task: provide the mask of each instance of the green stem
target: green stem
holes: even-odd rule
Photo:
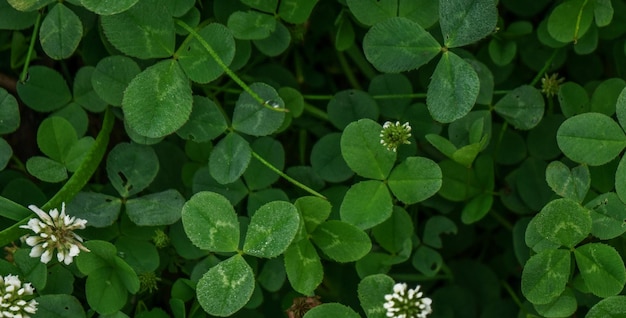
[[[370,95],[375,99],[394,99],[417,98],[426,98],[428,94],[424,93],[413,93],[409,94],[388,94],[374,95]],[[328,100],[332,99],[335,95],[303,95],[303,99],[314,100]]]
[[[530,86],[535,86],[549,69],[556,56],[559,51],[559,49],[555,49],[542,68],[537,74],[533,80],[531,81]]]
[[[363,74],[370,80],[375,77],[378,73],[376,71],[372,66],[366,59],[362,52],[357,45],[353,45],[345,51],[352,60]]]
[[[325,121],[329,121],[329,117],[327,113],[317,108],[312,105],[305,102],[304,105],[304,111],[316,117]]]
[[[500,281],[503,287],[507,292],[510,296],[513,301],[517,304],[519,308],[525,312],[526,312],[522,303],[517,295],[509,284],[505,281]]]
[[[184,22],[180,20],[176,20],[176,23],[187,31],[188,31],[191,36],[195,37],[197,41],[201,44],[213,59],[224,71],[230,78],[234,81],[245,91],[249,94],[263,106],[274,111],[288,112],[287,108],[276,108],[271,105],[254,91],[223,62],[219,56],[215,51],[194,29],[189,26]]]
[[[103,158],[109,141],[110,134],[112,130],[114,121],[114,116],[111,110],[107,108],[104,118],[102,128],[92,146],[79,167],[72,176],[56,194],[45,204],[40,209],[47,211],[54,207],[59,207],[61,203],[70,201],[86,184],[90,180]],[[17,239],[26,232],[24,229],[19,228],[19,226],[27,223],[30,217],[27,217],[8,228],[0,232],[0,246],[4,246]]]
[[[280,170],[275,167],[270,163],[260,156],[260,155],[253,151],[251,155],[262,163],[271,170],[291,183],[311,194],[318,197],[323,199],[327,199],[327,198],[314,190],[292,178]]]
[[[504,218],[498,213],[494,210],[492,208],[489,212],[489,214],[493,217],[502,225],[508,230],[511,232],[513,231],[513,226],[509,221]]]
[[[337,55],[344,74],[353,88],[356,89],[362,90],[362,88],[359,81],[354,74],[344,55],[342,51],[337,51]]]
[[[42,15],[43,15],[41,11],[39,11],[34,26],[33,33],[32,33],[28,51],[27,52],[26,59],[24,63],[23,69],[20,75],[19,82],[25,82],[28,75],[28,70],[34,48],[39,31],[39,29],[41,22]]]
[[[508,122],[505,121],[502,126],[499,134],[498,137],[496,144],[494,148],[494,159],[493,157],[494,162],[496,161],[499,149],[505,133],[508,127]]]

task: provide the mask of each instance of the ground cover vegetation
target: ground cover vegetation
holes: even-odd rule
[[[0,244],[5,248],[0,264],[0,317],[370,317],[625,317],[626,195],[626,4],[625,0],[143,0],[0,0]]]

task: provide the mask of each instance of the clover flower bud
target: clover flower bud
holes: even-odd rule
[[[393,288],[393,293],[385,295],[385,299],[386,301],[383,306],[387,311],[386,316],[392,318],[425,318],[428,314],[432,313],[431,305],[432,301],[431,298],[423,297],[423,293],[419,291],[421,286],[419,285],[414,289],[406,289],[408,288],[406,283],[396,283]]]
[[[76,217],[71,217],[65,213],[65,203],[63,203],[61,214],[57,209],[53,209],[48,213],[33,205],[28,206],[39,217],[30,219],[26,225],[21,225],[20,228],[29,229],[36,234],[31,236],[26,236],[25,243],[32,247],[30,254],[31,257],[40,257],[41,263],[48,263],[56,253],[58,261],[68,265],[72,263],[74,257],[78,255],[81,251],[90,252],[87,248],[82,245],[83,239],[73,232],[77,229],[84,229],[86,225],[87,221]]]
[[[395,124],[388,121],[384,123],[383,128],[380,134],[380,143],[388,149],[388,150],[396,152],[398,146],[402,144],[410,144],[409,137],[411,137],[411,127],[408,122],[401,124],[397,120]]]
[[[34,290],[30,283],[22,283],[18,276],[12,275],[5,276],[0,276],[0,317],[16,317],[29,318],[31,315],[36,313],[38,303],[33,299],[29,299],[33,294]]]

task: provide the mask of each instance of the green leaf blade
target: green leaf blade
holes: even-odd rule
[[[211,192],[199,192],[184,204],[182,211],[182,220],[185,232],[194,245],[202,249],[218,252],[233,252],[238,248],[239,242],[239,223],[233,207],[227,199],[219,194]]]
[[[200,304],[205,311],[211,315],[223,317],[229,316],[241,309],[250,299],[255,287],[254,275],[251,268],[246,262],[241,255],[237,254],[230,258],[221,262],[207,271],[198,282],[197,289],[197,297]]]
[[[350,168],[359,175],[368,178],[382,180],[386,178],[393,166],[396,156],[395,152],[390,151],[380,144],[380,134],[382,127],[377,123],[369,119],[362,119],[348,125],[343,132],[341,139],[341,151],[345,161]]]
[[[477,41],[495,31],[498,17],[498,12],[496,6],[496,1],[490,0],[456,0],[452,1],[444,0],[440,0],[439,15],[439,20],[446,47],[460,47]]]
[[[193,101],[191,88],[188,80],[178,63],[174,60],[164,60],[149,67],[134,78],[129,84],[123,96],[122,105],[125,118],[130,126],[140,135],[152,138],[163,137],[172,133],[185,124],[192,110]]]
[[[251,160],[251,148],[247,141],[237,133],[233,132],[225,137],[219,142],[211,153],[209,161],[209,168],[211,175],[215,180],[221,184],[228,184],[236,181],[246,170]]]
[[[441,49],[441,45],[420,25],[406,18],[398,17],[394,17],[376,24],[368,31],[363,40],[363,47],[365,55],[368,61],[374,65],[379,71],[389,73],[395,73],[417,69],[427,63],[439,53]]]
[[[549,303],[558,297],[564,290],[569,277],[571,257],[569,250],[555,249],[553,250],[547,250],[534,255],[527,261],[522,272],[521,287],[522,292],[527,299],[534,304],[545,304]]]
[[[430,113],[433,119],[442,123],[450,123],[465,116],[473,107],[478,97],[480,82],[477,74],[473,67],[467,62],[454,53],[448,51],[444,53],[435,70],[427,90],[427,98],[426,102]]]
[[[271,258],[275,257],[281,254],[288,248],[295,236],[300,224],[300,218],[296,207],[291,203],[280,201],[274,201],[264,205],[258,209],[252,217],[244,242],[243,249],[244,253],[258,257]]]
[[[330,258],[338,262],[352,262],[362,258],[370,251],[372,245],[368,235],[360,229],[348,223],[336,220],[331,220],[323,223],[311,234],[312,241]]]
[[[585,113],[568,118],[559,128],[557,132],[557,142],[559,147],[568,158],[580,163],[585,163],[591,166],[597,166],[605,164],[617,157],[622,150],[626,147],[626,136],[618,124],[612,119],[604,114],[596,113]]]
[[[622,258],[614,247],[601,243],[589,243],[575,249],[574,254],[578,267],[587,287],[596,296],[604,298],[617,295],[621,292],[626,282],[626,272]]]
[[[438,165],[433,161],[427,158],[421,157],[409,157],[393,169],[388,178],[388,185],[393,194],[401,201],[406,204],[412,204],[423,201],[437,193],[441,187],[442,181],[442,172]]]
[[[361,229],[368,229],[383,222],[391,216],[393,206],[391,196],[387,188],[383,182],[375,180],[368,180],[354,184],[347,192],[341,205],[340,210],[341,219],[346,222],[355,226]]]
[[[71,10],[61,3],[59,3],[50,10],[42,22],[39,36],[42,47],[45,53],[52,58],[58,60],[65,59],[71,56],[77,48],[83,34],[83,26],[78,16]]]

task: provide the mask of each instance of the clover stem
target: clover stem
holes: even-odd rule
[[[493,209],[492,208],[489,212],[490,215],[495,219],[508,230],[511,232],[513,231],[513,226],[509,221],[504,218],[498,213]]]
[[[555,49],[552,54],[545,63],[543,67],[542,68],[533,79],[530,84],[530,86],[535,86],[549,69],[556,56],[559,51],[559,49]]]
[[[231,79],[237,83],[240,87],[257,101],[263,106],[274,111],[279,111],[284,112],[289,111],[285,108],[276,108],[271,105],[254,91],[239,77],[226,65],[215,51],[194,29],[189,26],[184,22],[180,20],[176,20],[176,23],[183,28],[200,43],[213,59]]]
[[[337,51],[337,56],[343,72],[351,86],[355,89],[357,89],[361,90],[362,88],[354,73],[351,68],[346,59],[344,54],[340,51]]]
[[[34,46],[39,32],[39,28],[41,23],[42,13],[43,12],[39,11],[35,22],[34,27],[26,57],[24,64],[23,69],[20,75],[19,82],[25,82],[28,75],[28,70],[30,63],[33,51],[34,51]]]
[[[40,209],[47,211],[54,207],[60,206],[62,202],[70,202],[74,197],[86,184],[90,179],[100,164],[106,151],[115,118],[110,108],[107,108],[104,117],[102,127],[95,141],[85,156],[80,166],[58,192],[46,203]],[[24,233],[24,229],[19,228],[20,225],[26,224],[31,217],[29,216],[0,232],[0,245],[4,246],[17,239]]]
[[[526,311],[522,303],[517,295],[511,286],[505,281],[501,280],[500,282],[503,287],[507,292],[510,296],[513,301],[517,304],[519,308],[525,312],[527,312]]]
[[[291,183],[300,188],[313,195],[323,199],[327,199],[327,198],[314,190],[292,178],[280,170],[275,167],[270,163],[263,158],[258,154],[252,150],[252,156],[258,160],[271,170]]]

